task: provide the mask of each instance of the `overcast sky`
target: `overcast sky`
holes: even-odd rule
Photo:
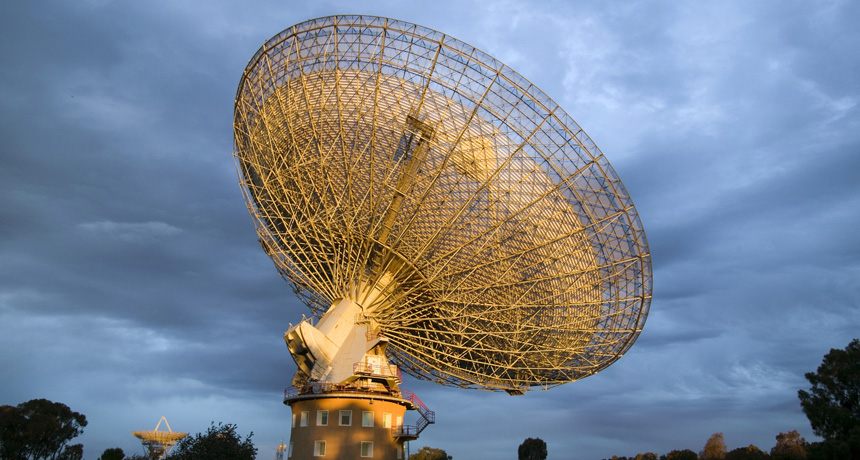
[[[243,199],[232,155],[233,98],[245,64],[267,39],[293,24],[325,15],[357,13],[393,17],[439,30],[495,56],[541,88],[570,114],[600,147],[623,180],[642,218],[653,257],[654,297],[645,330],[628,354],[604,372],[577,382],[520,396],[454,389],[409,379],[404,383],[437,413],[437,421],[411,447],[441,447],[458,460],[515,460],[517,447],[528,436],[547,441],[550,460],[593,459],[688,448],[698,452],[713,432],[724,432],[729,449],[754,444],[769,451],[777,433],[796,429],[809,440],[815,439],[795,395],[830,348],[844,348],[860,329],[860,3],[848,1],[575,2],[549,1],[141,1],[5,1],[0,6],[0,404],[15,405],[36,397],[59,401],[86,415],[85,459],[96,459],[106,447],[142,451],[131,430],[151,430],[163,414],[175,430],[196,433],[219,421],[237,423],[240,434],[253,431],[260,459],[273,459],[276,444],[288,440],[290,410],[280,402],[295,370],[281,335],[306,312],[260,247]]]

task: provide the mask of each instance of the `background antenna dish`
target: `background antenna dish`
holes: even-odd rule
[[[151,458],[165,458],[176,443],[187,435],[187,433],[176,432],[172,432],[166,419],[163,415],[153,431],[133,431],[132,433],[135,437],[139,438],[144,446],[147,450]],[[166,424],[167,431],[158,431],[162,421]]]
[[[342,381],[340,350],[351,347],[351,327],[363,323],[387,342],[384,354],[408,374],[448,385],[521,393],[532,388],[546,388],[592,375],[620,358],[640,335],[650,307],[652,277],[650,254],[640,219],[620,179],[591,139],[557,104],[522,76],[490,56],[443,33],[405,22],[371,16],[334,16],[297,24],[269,40],[251,59],[239,84],[234,115],[235,153],[245,195],[262,244],[280,272],[320,320],[314,328],[306,321],[290,330],[286,341],[299,367],[294,383]]]

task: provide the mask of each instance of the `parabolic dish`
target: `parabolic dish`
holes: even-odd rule
[[[133,431],[132,434],[136,437],[144,441],[158,444],[169,445],[175,444],[177,442],[187,435],[186,433],[167,431]]]
[[[238,88],[234,119],[235,153],[249,209],[254,216],[262,245],[298,295],[319,316],[342,297],[355,299],[374,326],[389,340],[390,358],[410,375],[454,386],[511,391],[551,387],[596,373],[623,356],[641,332],[650,306],[652,274],[649,250],[638,214],[620,179],[591,139],[557,104],[527,80],[492,57],[445,34],[410,23],[370,16],[333,16],[300,23],[271,38],[250,60]]]

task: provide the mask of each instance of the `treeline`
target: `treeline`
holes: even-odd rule
[[[741,447],[728,451],[723,433],[714,433],[707,441],[702,451],[698,453],[688,449],[680,450],[674,450],[662,455],[649,452],[628,457],[622,456],[614,456],[607,460],[741,460],[805,460],[809,458],[808,453],[809,445],[806,441],[795,429],[787,433],[781,433],[776,436],[776,443],[769,451],[763,450],[752,444],[746,447]]]
[[[34,399],[15,406],[0,405],[0,460],[83,460],[83,444],[70,444],[72,439],[80,435],[87,424],[86,416],[72,410],[64,404],[43,399]],[[174,460],[254,460],[258,450],[251,441],[252,433],[243,439],[237,433],[235,425],[212,425],[206,432],[184,437],[171,452],[170,458]],[[160,458],[160,452],[150,452],[146,454],[128,456],[119,448],[108,448],[102,454],[98,460],[147,460]]]
[[[832,349],[824,357],[816,372],[805,373],[805,377],[811,385],[809,391],[798,390],[798,398],[815,434],[823,438],[821,442],[808,443],[796,430],[777,434],[775,446],[767,452],[754,445],[727,450],[723,433],[714,433],[698,454],[689,449],[672,451],[663,455],[652,453],[641,453],[631,457],[612,456],[611,460],[759,460],[763,459],[780,460],[860,460],[860,340],[855,338],[845,349]]]

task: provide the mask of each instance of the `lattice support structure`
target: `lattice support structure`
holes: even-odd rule
[[[356,303],[373,327],[388,339],[387,354],[405,372],[446,385],[521,393],[529,389],[547,388],[592,375],[622,357],[641,332],[651,303],[651,256],[638,214],[620,179],[591,139],[556,103],[523,77],[490,56],[443,33],[405,22],[369,16],[334,16],[300,23],[271,38],[251,59],[241,79],[235,102],[235,156],[249,210],[255,218],[261,243],[279,270],[318,317],[344,298]]]

